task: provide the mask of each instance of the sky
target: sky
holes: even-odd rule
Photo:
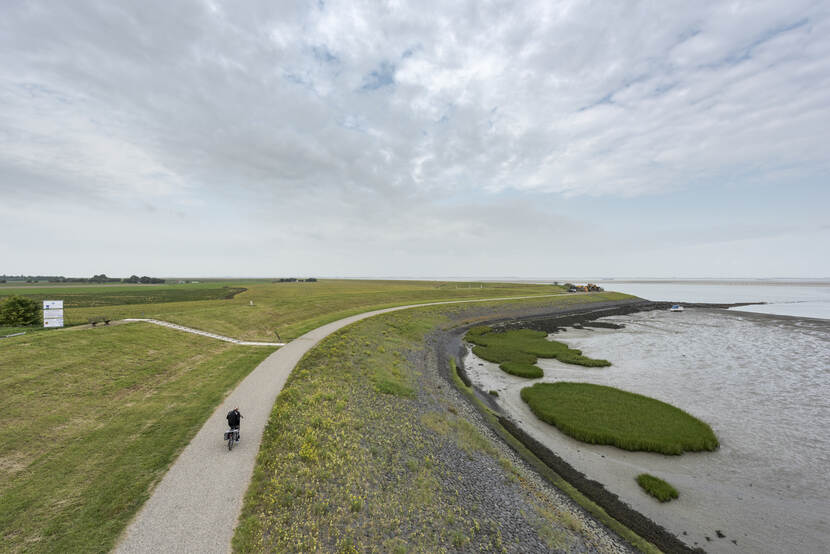
[[[622,277],[829,277],[830,264],[830,3],[825,1],[561,2],[551,0],[446,2],[102,1],[2,1],[0,13],[0,274],[202,276],[499,277],[553,279],[563,276]]]

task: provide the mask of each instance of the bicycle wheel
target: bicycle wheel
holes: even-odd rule
[[[228,449],[229,451],[232,450],[234,443],[234,434],[232,433],[231,432],[228,441]]]

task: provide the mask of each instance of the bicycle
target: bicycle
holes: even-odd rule
[[[239,441],[239,429],[238,428],[234,429],[230,429],[224,433],[224,440],[226,440],[228,445],[228,450],[231,451],[235,443]]]

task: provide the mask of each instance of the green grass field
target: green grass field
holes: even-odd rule
[[[106,552],[181,449],[186,445],[227,392],[274,349],[232,346],[226,343],[142,323],[90,330],[48,331],[0,341],[0,401],[4,415],[0,424],[0,529],[4,552]]]
[[[679,497],[678,491],[671,485],[665,481],[649,474],[644,474],[637,475],[636,481],[644,491],[658,500],[664,503],[670,501]]]
[[[66,325],[86,324],[91,318],[106,316],[112,319],[133,318],[156,318],[245,340],[274,341],[276,330],[282,340],[290,340],[325,323],[366,311],[405,304],[453,300],[561,293],[564,289],[551,285],[507,284],[503,283],[460,283],[413,281],[321,280],[315,283],[278,283],[240,280],[176,285],[140,285],[41,287],[0,287],[0,295],[20,294],[31,297],[49,296],[53,299],[69,298],[74,293],[88,303],[93,301],[90,296],[99,295],[107,301],[95,306],[65,308]],[[247,288],[245,292],[228,299],[197,300],[198,294],[221,293],[224,286]],[[165,296],[160,302],[112,304],[119,296],[135,298],[150,294],[154,289],[156,297]],[[177,301],[176,295],[190,297]]]
[[[6,296],[10,296],[13,292],[40,302],[44,300],[60,299],[64,300],[64,308],[98,308],[111,306],[195,301],[228,299],[245,290],[243,286],[218,286],[214,284],[189,285],[103,285],[96,287],[87,286],[83,287],[42,287],[23,289],[17,289],[9,287],[0,288],[0,301]]]
[[[652,398],[606,386],[583,383],[558,382],[554,383],[538,383],[522,389],[521,396],[536,416],[574,438],[592,444],[612,445],[625,450],[658,452],[663,454],[678,455],[686,451],[712,451],[718,448],[718,441],[709,425],[673,406]]]
[[[505,372],[522,377],[535,378],[544,376],[542,369],[534,365],[538,358],[554,358],[566,363],[591,367],[602,367],[612,365],[606,360],[593,359],[582,355],[580,350],[569,348],[566,344],[556,341],[547,340],[545,332],[528,329],[512,330],[501,332],[495,332],[488,326],[478,326],[469,330],[464,339],[474,344],[473,353],[482,359],[500,364],[500,368]]]
[[[242,347],[146,324],[130,324],[92,329],[31,329],[24,336],[0,339],[0,399],[7,415],[0,426],[0,532],[7,552],[107,551],[157,482],[222,398],[272,350],[254,347]],[[484,288],[453,283],[412,282],[326,281],[315,283],[281,283],[239,281],[178,285],[140,285],[137,289],[203,290],[242,286],[249,290],[229,300],[197,300],[65,309],[69,323],[84,323],[105,308],[111,317],[156,317],[243,338],[274,339],[271,329],[280,328],[283,340],[340,317],[378,307],[439,300],[541,294],[559,290],[553,286],[484,284]],[[369,396],[407,401],[418,390],[411,374],[404,372],[396,339],[381,331],[362,350],[371,350],[373,359],[388,361],[373,365],[366,381]],[[588,296],[561,296],[477,304],[484,315],[494,306],[561,306],[592,301],[619,300],[626,295],[605,293]],[[136,285],[68,286],[30,288],[58,300],[63,290],[106,295],[115,288],[128,290]],[[441,306],[442,313],[460,313],[462,305]],[[20,294],[20,287],[1,286],[3,294]],[[314,456],[312,440],[303,453]],[[406,332],[407,341],[422,335]],[[309,402],[302,390],[298,401]]]

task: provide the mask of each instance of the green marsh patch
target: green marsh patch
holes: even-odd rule
[[[667,502],[679,497],[677,490],[671,485],[665,481],[652,475],[643,473],[637,476],[636,481],[644,491],[661,502]]]
[[[606,386],[583,383],[558,382],[554,383],[538,383],[521,391],[521,397],[539,419],[556,426],[559,430],[576,439],[593,444],[611,445],[625,450],[654,452],[676,456],[686,451],[713,451],[719,446],[718,440],[709,425],[674,406],[649,397]]]
[[[607,360],[593,359],[582,355],[580,350],[570,348],[564,343],[547,340],[547,335],[542,331],[525,329],[496,332],[486,326],[478,326],[469,330],[465,337],[467,341],[474,344],[473,353],[484,360],[500,364],[500,368],[505,372],[522,377],[533,378],[543,377],[543,370],[535,365],[538,358],[554,358],[564,363],[593,367],[602,367],[612,365]]]

